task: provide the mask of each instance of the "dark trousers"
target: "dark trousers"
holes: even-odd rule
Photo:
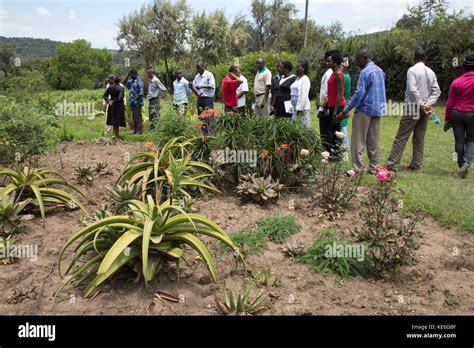
[[[242,106],[237,108],[237,112],[242,114],[245,113],[245,106]]]
[[[214,106],[214,101],[213,97],[199,97],[197,101],[198,114],[200,114],[208,108],[213,108]]]
[[[155,128],[160,117],[159,111],[160,109],[160,102],[159,97],[157,97],[149,99],[149,113],[150,129],[154,129]]]
[[[237,110],[237,106],[229,106],[225,105],[224,107],[224,111],[225,113],[232,112],[236,113],[238,112]]]
[[[133,121],[133,125],[134,133],[137,134],[142,134],[143,132],[143,124],[142,113],[142,109],[141,107],[139,108],[131,108]]]
[[[340,132],[341,130],[340,121],[336,121],[334,113],[334,108],[326,108],[323,116],[319,120],[320,135],[322,144],[325,150],[329,152],[333,156],[337,157],[339,151],[338,150],[341,140],[336,137],[335,133],[336,131]],[[342,110],[340,108],[339,112]]]
[[[459,167],[461,167],[465,164],[470,165],[474,160],[474,112],[461,112],[457,110],[453,110],[451,114],[451,121],[454,135],[455,139],[455,150],[457,154],[457,159]]]

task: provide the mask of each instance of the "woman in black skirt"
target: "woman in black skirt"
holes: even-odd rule
[[[281,69],[280,71],[281,77],[278,82],[278,84],[274,87],[272,99],[273,99],[273,108],[275,117],[286,117],[290,118],[292,115],[291,110],[287,111],[285,108],[285,102],[291,102],[291,91],[290,87],[297,78],[295,75],[291,75],[292,64],[288,61],[281,61]]]
[[[119,139],[119,127],[126,127],[125,118],[124,93],[124,88],[120,85],[121,79],[117,75],[114,79],[114,84],[108,87],[103,96],[104,99],[108,105],[107,110],[107,117],[106,124],[113,127],[114,137]]]

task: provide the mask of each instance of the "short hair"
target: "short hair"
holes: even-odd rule
[[[146,71],[150,71],[150,70],[154,72],[155,72],[155,69],[154,68],[150,66],[150,67],[147,68]]]
[[[367,59],[371,59],[372,55],[371,51],[370,51],[366,48],[361,48],[357,53],[357,57],[362,57]]]
[[[426,59],[427,55],[426,50],[425,50],[420,47],[416,49],[414,55],[414,59],[417,61],[421,61]]]
[[[206,68],[206,64],[202,61],[198,61],[196,64],[196,66],[198,66],[205,69]]]
[[[292,63],[289,61],[281,61],[282,66],[289,71],[293,70],[292,69]]]
[[[308,75],[309,71],[309,65],[307,61],[305,60],[300,60],[298,63],[303,69],[305,75]]]
[[[135,69],[131,69],[130,72],[130,74],[138,74],[138,71]]]
[[[121,77],[119,76],[115,76],[114,78],[114,82],[115,84],[119,84],[121,81]]]
[[[464,59],[464,65],[463,63],[464,68],[468,69],[469,70],[474,70],[474,54],[470,54],[472,55],[467,55]]]
[[[258,62],[259,60],[262,61],[263,64],[265,64],[265,59],[263,58],[259,58],[255,61]]]
[[[230,66],[228,70],[228,72],[233,73],[235,73],[237,69],[238,68],[234,65],[232,66]]]
[[[331,50],[327,50],[324,55],[324,59],[326,60],[329,56],[334,56],[332,55],[338,53],[340,54],[338,50],[333,49]]]
[[[332,51],[332,54],[331,52],[330,56],[335,63],[339,66],[342,64],[343,57],[342,56],[339,52],[340,51]]]
[[[176,74],[178,71],[182,72],[184,71],[180,68],[177,68],[175,71]]]

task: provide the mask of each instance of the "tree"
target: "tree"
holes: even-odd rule
[[[403,15],[397,22],[396,25],[397,28],[411,29],[418,28],[424,25],[430,25],[436,17],[444,14],[447,10],[447,0],[422,0],[420,3],[414,6],[408,6],[407,9],[408,13]]]
[[[169,68],[168,63],[170,58],[176,58],[185,51],[189,29],[189,23],[190,9],[185,0],[178,0],[175,4],[168,0],[155,0],[152,4],[143,6],[140,10],[127,17],[123,18],[119,23],[119,34],[116,40],[122,48],[126,48],[134,52],[137,56],[141,56],[148,65],[156,65],[159,61],[160,57],[164,60],[166,71],[165,83],[169,74]]]
[[[92,48],[90,43],[84,39],[76,40],[71,43],[64,43],[59,45],[55,55],[52,60],[52,65],[47,74],[47,79],[52,86],[59,89],[71,89],[91,86],[93,81],[103,80],[107,73],[111,72],[112,54],[105,49],[96,49]]]
[[[15,50],[14,47],[8,44],[1,44],[0,47],[0,69],[5,75],[7,77],[9,72],[11,69],[13,65],[13,59],[15,54]]]

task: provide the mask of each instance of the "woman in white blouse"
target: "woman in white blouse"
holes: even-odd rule
[[[292,114],[292,119],[296,119],[297,116],[301,116],[303,124],[310,129],[310,102],[309,100],[310,80],[308,77],[308,73],[309,65],[305,60],[302,60],[297,63],[296,72],[297,78],[291,86],[291,90]]]

